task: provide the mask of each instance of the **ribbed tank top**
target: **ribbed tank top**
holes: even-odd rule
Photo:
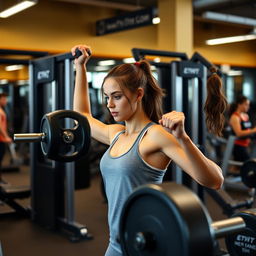
[[[249,119],[243,119],[241,115],[239,113],[235,112],[232,114],[235,115],[239,117],[240,121],[241,129],[243,130],[247,130],[251,128],[252,126],[252,124]],[[240,139],[236,139],[234,143],[236,145],[242,146],[244,147],[248,147],[250,144],[250,140],[251,142],[250,138],[238,138]],[[233,130],[233,134],[235,134],[234,132]]]
[[[147,124],[139,134],[131,148],[127,152],[120,156],[116,157],[112,157],[110,154],[111,149],[120,136],[124,131],[119,132],[115,137],[110,146],[103,156],[100,162],[100,168],[105,186],[108,203],[108,221],[110,233],[110,245],[120,253],[121,253],[120,245],[117,240],[118,239],[119,223],[120,215],[124,204],[127,198],[132,192],[137,187],[144,184],[153,183],[157,184],[162,183],[163,177],[165,173],[165,170],[152,167],[143,160],[139,152],[139,146],[140,142],[150,126],[154,124],[153,122]]]

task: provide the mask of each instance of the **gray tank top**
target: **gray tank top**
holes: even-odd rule
[[[110,243],[112,247],[121,253],[120,245],[117,240],[118,236],[120,213],[121,215],[122,208],[127,198],[132,192],[137,187],[144,184],[153,183],[157,184],[162,183],[166,168],[165,170],[155,168],[151,166],[143,160],[138,150],[140,142],[150,126],[155,123],[148,123],[143,129],[138,136],[131,148],[124,154],[118,157],[113,157],[109,154],[111,149],[121,134],[126,131],[122,131],[116,135],[110,146],[103,156],[100,162],[100,168],[105,186],[108,203],[108,221],[110,233]]]

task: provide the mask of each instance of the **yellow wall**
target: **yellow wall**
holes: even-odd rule
[[[228,64],[236,66],[256,67],[256,40],[227,44],[212,46],[207,46],[204,42],[206,41],[204,40],[220,37],[239,35],[248,34],[250,31],[250,29],[244,27],[240,27],[232,25],[217,24],[213,24],[202,22],[194,21],[194,50],[199,52],[208,59],[217,64]]]
[[[157,27],[153,25],[141,28],[111,34],[99,37],[95,35],[95,25],[97,20],[111,17],[116,15],[115,11],[111,9],[82,5],[74,5],[63,2],[57,2],[44,0],[39,2],[38,4],[22,12],[5,19],[0,19],[0,33],[1,37],[0,44],[0,48],[24,49],[35,50],[44,50],[56,52],[64,52],[69,51],[72,46],[80,43],[87,44],[93,47],[93,53],[99,56],[131,56],[131,47],[137,47],[154,48],[157,41]]]
[[[95,25],[96,21],[102,19],[118,15],[113,9],[82,5],[76,5],[63,2],[45,0],[40,2],[35,6],[30,8],[20,13],[5,19],[0,19],[0,48],[49,51],[54,53],[65,52],[69,51],[72,46],[79,43],[84,43],[92,46],[94,56],[105,56],[120,57],[131,56],[131,48],[136,47],[158,49],[159,41],[158,34],[159,25],[153,25],[106,35],[99,37],[95,35]],[[193,51],[198,51],[206,58],[215,63],[227,63],[235,65],[256,67],[256,45],[255,41],[222,45],[223,46],[207,46],[202,42],[207,39],[233,32],[240,33],[240,29],[234,26],[230,26],[218,25],[208,26],[201,22],[195,20],[193,36],[194,40],[193,45]],[[173,51],[174,49],[159,49]],[[245,30],[241,28],[241,33]]]
[[[10,81],[24,80],[28,80],[29,78],[28,71],[28,67],[26,66],[25,65],[22,69],[14,71],[5,71],[5,65],[0,65],[0,79],[6,79]]]

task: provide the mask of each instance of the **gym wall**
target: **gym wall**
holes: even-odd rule
[[[106,35],[99,37],[95,35],[95,21],[121,14],[115,10],[110,8],[85,5],[79,5],[49,0],[43,0],[31,8],[5,19],[0,19],[0,33],[1,37],[0,44],[0,48],[30,50],[39,50],[48,51],[54,53],[60,53],[69,51],[71,46],[78,43],[85,43],[92,46],[94,56],[103,57],[127,57],[131,56],[131,47],[158,49],[158,25],[153,25]],[[255,40],[246,42],[229,44],[218,46],[206,46],[204,42],[207,39],[229,34],[233,35],[234,31],[238,34],[248,33],[248,28],[231,25],[207,23],[202,21],[196,20],[193,24],[194,31],[193,34],[193,50],[199,52],[214,63],[219,64],[223,63],[237,66],[256,67],[256,47]],[[172,51],[176,49],[160,49]]]

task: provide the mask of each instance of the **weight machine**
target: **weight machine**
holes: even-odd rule
[[[68,235],[70,241],[78,241],[82,239],[91,239],[92,237],[85,226],[75,222],[74,201],[74,194],[75,188],[85,188],[90,186],[90,177],[89,162],[86,156],[74,162],[64,162],[49,160],[42,152],[38,143],[30,143],[30,152],[31,160],[30,164],[31,170],[31,217],[33,221],[49,229],[61,231]],[[30,87],[29,104],[31,107],[29,113],[29,131],[32,133],[40,130],[41,120],[44,114],[61,109],[67,110],[72,109],[72,98],[74,86],[74,72],[73,61],[74,57],[71,53],[61,54],[62,55],[49,56],[31,61],[29,66],[30,78]],[[73,122],[70,118],[66,118],[63,122],[64,127],[72,127]],[[27,138],[28,141],[33,138]]]

